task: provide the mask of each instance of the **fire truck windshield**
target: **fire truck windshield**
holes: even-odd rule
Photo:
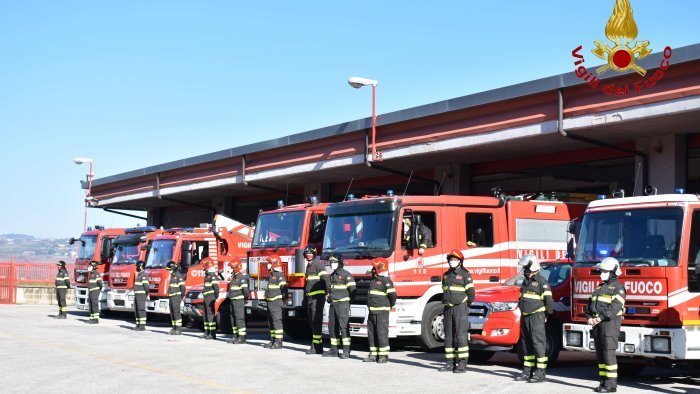
[[[83,235],[80,239],[81,240],[77,258],[80,259],[85,259],[89,260],[93,259],[95,251],[97,245],[97,241],[98,235],[87,236]]]
[[[117,244],[116,246],[112,264],[135,264],[138,260],[139,255],[139,251],[138,244]]]
[[[578,248],[575,261],[577,266],[593,266],[606,257],[614,257],[618,259],[622,266],[645,267],[674,266],[678,265],[679,246],[682,233],[683,209],[675,208],[657,208],[621,210],[587,213],[584,217],[578,243]]]
[[[357,213],[350,215],[341,215],[328,217],[324,238],[323,248],[324,252],[352,253],[357,252],[383,252],[391,250],[391,241],[396,227],[395,222],[396,212],[376,212],[372,213]]]
[[[167,262],[173,260],[173,253],[176,241],[174,240],[155,240],[153,242],[147,258],[146,265],[147,268],[164,268]]]
[[[571,273],[572,265],[568,263],[559,263],[555,264],[542,264],[540,273],[548,282],[550,286],[555,287],[569,279]],[[504,285],[509,286],[521,286],[524,278],[523,274],[519,273],[505,282]]]
[[[281,212],[259,215],[255,230],[252,246],[254,248],[289,246],[295,247],[301,245],[301,237],[306,211],[291,211],[289,212]]]

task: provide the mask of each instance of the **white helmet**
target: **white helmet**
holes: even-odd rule
[[[539,271],[541,267],[538,260],[536,256],[532,254],[527,254],[522,256],[520,260],[518,261],[518,265],[523,268],[532,272]]]
[[[600,270],[614,272],[616,276],[620,276],[622,273],[619,262],[616,258],[612,257],[607,257],[595,266]]]

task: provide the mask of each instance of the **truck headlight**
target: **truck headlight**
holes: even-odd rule
[[[651,337],[651,351],[658,353],[671,353],[671,341],[669,337]]]
[[[128,301],[134,301],[134,295],[129,295],[128,297]]]
[[[504,336],[509,334],[510,330],[511,329],[505,328],[500,328],[502,329],[497,329],[491,330],[491,335],[492,337],[497,336]]]
[[[160,308],[167,308],[168,306],[168,301],[160,301]]]
[[[518,306],[518,302],[492,302],[494,303],[490,303],[491,310],[495,312],[511,311],[516,309]]]
[[[199,299],[203,299],[204,297],[202,292],[200,292],[197,298]]]
[[[582,347],[582,339],[583,337],[582,332],[578,331],[566,331],[566,338],[567,344],[568,346],[577,347]]]

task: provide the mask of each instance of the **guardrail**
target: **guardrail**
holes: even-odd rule
[[[15,303],[15,287],[52,287],[55,282],[55,278],[57,271],[57,267],[55,262],[16,263],[12,261],[0,262],[0,303]],[[75,263],[67,263],[66,268],[71,278],[71,282],[75,282],[74,273]]]

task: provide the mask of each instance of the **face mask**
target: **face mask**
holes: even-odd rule
[[[267,269],[270,270],[272,269],[272,264],[268,263],[267,265]]]
[[[385,271],[380,273],[377,275],[384,277],[389,277],[389,272],[387,271]]]
[[[282,270],[282,268],[280,267],[275,267],[274,266],[273,271],[277,272],[281,272]]]
[[[312,254],[307,254],[306,256],[305,254],[305,259],[310,263],[313,259],[314,258]]]
[[[210,268],[209,270],[208,268],[208,272],[213,274],[215,273],[215,269],[214,268]]]
[[[457,259],[449,259],[448,262],[448,266],[449,264],[450,268],[456,268],[459,264],[459,260]]]
[[[601,272],[600,277],[603,282],[607,282],[609,280],[610,276],[610,272]]]
[[[338,269],[339,265],[338,263],[331,263],[330,265],[332,270],[334,271]]]

